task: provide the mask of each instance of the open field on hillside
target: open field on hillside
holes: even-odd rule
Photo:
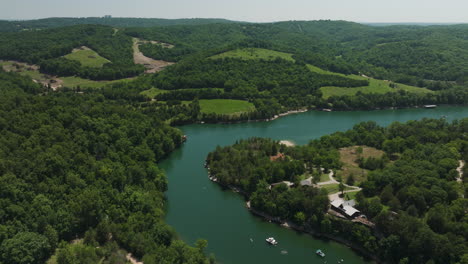
[[[0,66],[2,66],[5,71],[13,71],[25,76],[32,78],[36,82],[41,83],[44,85],[50,85],[54,90],[63,87],[74,88],[78,87],[85,88],[100,88],[105,86],[105,85],[132,80],[132,78],[123,79],[119,80],[107,81],[96,81],[73,76],[67,77],[60,77],[52,76],[45,74],[39,72],[39,67],[36,65],[31,65],[23,63],[11,61],[0,61]]]
[[[321,87],[320,89],[325,99],[334,96],[354,95],[358,92],[367,93],[373,93],[384,94],[390,92],[395,92],[401,90],[414,93],[432,93],[432,91],[427,89],[398,83],[394,83],[390,81],[374,79],[369,77],[365,77],[356,75],[346,75],[338,73],[327,71],[312,65],[306,65],[310,70],[317,73],[322,74],[336,75],[353,79],[362,80],[369,80],[369,86],[355,87],[334,87],[336,86]],[[395,87],[391,87],[392,84]]]
[[[165,90],[164,90],[156,88],[152,88],[141,92],[140,94],[143,95],[148,98],[152,98],[151,99],[155,97],[159,94],[165,93],[169,91]]]
[[[153,88],[143,91],[139,94],[141,94],[150,99],[152,99],[156,97],[157,95],[165,93],[181,91],[197,91],[212,90],[210,91],[216,90],[222,93],[225,90],[222,88],[206,88],[186,89],[182,89],[166,90],[160,89],[153,87]],[[188,101],[186,102],[190,102],[192,101]]]
[[[82,66],[88,67],[99,68],[103,66],[105,64],[111,62],[105,58],[101,56],[96,52],[84,46],[77,49],[75,49],[69,54],[64,56],[66,59],[73,60],[80,62]]]
[[[239,114],[255,110],[255,107],[252,103],[245,101],[240,100],[222,99],[202,100],[199,100],[201,111],[203,113],[211,113],[231,115],[235,114]]]
[[[431,93],[433,92],[425,88],[421,88],[397,83],[394,88],[390,86],[391,82],[387,81],[373,79],[369,79],[369,86],[355,87],[333,87],[335,86],[321,87],[320,89],[323,95],[323,98],[328,98],[332,96],[337,96],[354,95],[359,92],[366,93],[371,93],[384,94],[390,92],[396,92],[402,90],[413,93]]]
[[[121,82],[126,82],[132,80],[133,78],[124,79],[108,81],[96,81],[73,76],[71,77],[60,77],[61,80],[63,80],[63,87],[74,88],[78,87],[78,86],[82,88],[100,88],[110,84],[113,84]]]
[[[243,49],[238,49],[225,52],[211,57],[213,59],[232,58],[236,58],[246,60],[254,59],[273,60],[277,58],[281,58],[290,61],[294,61],[292,54],[271,50],[259,48],[241,48]]]

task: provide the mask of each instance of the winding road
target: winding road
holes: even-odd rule
[[[316,185],[319,187],[324,185],[335,184],[341,184],[333,177],[334,175],[334,173],[331,169],[330,172],[328,175],[330,179],[329,181],[321,182],[317,183]],[[362,190],[362,188],[355,186],[348,185],[344,183],[342,184],[346,187],[351,188],[351,190],[347,190],[342,193],[345,193],[357,192],[361,190]],[[329,200],[332,201],[333,201],[340,198],[339,195],[340,192],[337,192],[329,195]]]

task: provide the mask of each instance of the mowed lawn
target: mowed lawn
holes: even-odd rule
[[[73,52],[69,54],[64,56],[66,59],[78,61],[80,62],[82,66],[97,68],[98,68],[102,67],[105,63],[109,63],[110,61],[104,58],[94,51],[89,49],[78,49],[73,51]]]
[[[200,107],[202,113],[212,113],[229,115],[240,114],[245,112],[249,112],[255,110],[255,106],[251,103],[246,101],[241,100],[221,99],[213,99],[209,100],[203,99],[199,101]]]
[[[243,49],[238,49],[225,52],[211,57],[213,59],[232,58],[236,58],[246,60],[258,59],[269,60],[274,60],[277,58],[281,58],[290,61],[294,61],[291,54],[267,49],[257,48],[241,48]]]
[[[329,184],[325,185],[322,185],[319,187],[327,190],[329,194],[332,194],[340,191],[339,188],[339,184]],[[346,187],[345,185],[344,191],[350,190],[353,188]]]

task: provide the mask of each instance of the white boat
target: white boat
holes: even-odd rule
[[[266,242],[272,245],[276,245],[279,243],[272,237],[270,237],[266,239]]]
[[[316,252],[317,255],[321,257],[325,257],[325,253],[323,253],[319,248]]]

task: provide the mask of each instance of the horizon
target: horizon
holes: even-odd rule
[[[327,1],[293,0],[288,1],[270,0],[239,0],[235,2],[223,0],[174,0],[169,2],[160,0],[135,0],[130,3],[125,0],[83,0],[78,3],[74,1],[64,0],[42,0],[39,5],[35,0],[17,0],[4,2],[0,11],[0,17],[5,20],[31,20],[55,17],[101,17],[105,15],[117,17],[179,19],[184,18],[206,18],[221,17],[229,20],[259,23],[268,23],[281,21],[302,20],[308,21],[315,20],[342,20],[360,23],[458,23],[468,23],[468,18],[465,13],[468,8],[468,2],[459,0],[447,0],[443,2],[436,0],[396,0],[392,1],[378,0],[331,0]]]
[[[292,19],[288,20],[266,21],[248,21],[234,20],[226,18],[220,17],[183,17],[175,18],[153,17],[139,17],[103,15],[101,16],[87,16],[83,17],[77,16],[58,16],[35,18],[18,18],[14,19],[0,18],[0,21],[16,22],[33,21],[37,20],[56,19],[78,19],[101,18],[107,18],[104,16],[112,16],[106,19],[150,19],[173,20],[196,19],[217,19],[235,22],[246,23],[252,23],[263,24],[284,22],[295,21],[302,21],[306,22],[317,21],[322,21],[326,20],[333,21],[341,21],[357,23],[362,24],[371,24],[394,25],[447,25],[468,24],[468,22],[458,22],[454,21],[450,22],[413,21],[356,21],[340,19],[316,19],[306,20]]]

